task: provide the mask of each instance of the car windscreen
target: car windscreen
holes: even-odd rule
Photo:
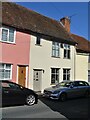
[[[70,86],[72,82],[62,82],[56,85],[58,87],[69,87]]]

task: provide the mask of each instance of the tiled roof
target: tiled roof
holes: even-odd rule
[[[74,34],[70,35],[73,37],[74,41],[78,43],[76,47],[78,52],[85,52],[90,53],[90,41],[89,41],[82,37]]]
[[[71,44],[75,44],[75,43],[72,39],[69,33],[67,33],[65,29],[60,23],[60,22],[44,16],[31,10],[21,6],[15,3],[5,2],[3,2],[2,5],[2,24],[14,27],[24,31],[24,32],[35,33],[41,34],[41,35],[49,37],[52,41],[52,39],[55,40],[56,40],[60,42],[70,43]]]

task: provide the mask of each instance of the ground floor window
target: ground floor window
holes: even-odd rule
[[[59,82],[59,68],[51,68],[51,84],[54,84]]]
[[[90,82],[90,70],[88,70],[88,82]]]
[[[63,69],[63,80],[70,80],[70,69]]]
[[[0,80],[8,80],[12,79],[12,67],[11,66],[13,65],[9,64],[0,63]]]

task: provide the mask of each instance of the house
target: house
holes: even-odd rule
[[[85,49],[85,51],[80,48],[80,51],[78,51],[78,46],[82,43],[78,43],[79,38],[75,38],[76,35],[71,34],[70,31],[70,26],[69,19],[67,19],[67,17],[64,18],[59,21],[57,21],[47,17],[28,9],[14,3],[9,3],[5,2],[7,3],[2,3],[2,20],[1,35],[2,35],[1,39],[0,44],[2,47],[2,59],[0,59],[0,61],[2,65],[7,63],[11,64],[11,72],[12,76],[11,80],[15,81],[15,82],[19,83],[18,77],[19,71],[18,67],[21,65],[27,66],[27,70],[26,75],[27,73],[26,83],[28,88],[32,88],[36,91],[43,91],[43,89],[49,86],[55,85],[57,83],[63,80],[75,80],[80,79],[87,80],[88,72],[87,73],[88,67],[88,50],[87,53]],[[10,44],[6,42],[7,37],[7,32],[6,28],[8,27],[11,29],[15,29],[16,43],[12,44],[11,45],[12,41],[9,37],[9,40],[11,40]],[[2,30],[3,30],[4,25],[5,27],[4,34]],[[15,33],[10,32],[12,33],[8,33],[8,35],[10,34],[11,35]],[[20,73],[23,73],[22,69]],[[83,74],[82,76],[81,70],[82,70]],[[8,57],[9,53],[11,55]],[[81,64],[83,66],[81,69]],[[3,70],[1,66],[0,68],[2,70]],[[3,36],[3,40],[2,42],[2,38]],[[3,72],[1,72],[2,76]],[[15,68],[14,66],[15,63]]]
[[[10,15],[11,15],[9,11],[8,13],[8,6],[7,8],[2,6],[2,26],[0,26],[0,49],[1,47],[0,53],[1,57],[0,58],[0,80],[10,80],[14,82],[18,83],[24,86],[28,87],[28,82],[29,66],[29,59],[30,43],[30,35],[26,33],[21,31],[21,30],[14,26],[7,24],[12,22],[11,21],[9,18],[9,17],[15,21],[15,18],[11,17]],[[9,5],[9,3],[6,3],[6,5]],[[7,16],[5,13],[3,12],[7,12]],[[6,19],[5,21],[3,20]],[[13,23],[16,24],[18,23]],[[12,5],[11,3],[10,5]]]
[[[61,21],[63,24],[68,33],[70,33],[70,34],[73,39],[77,44],[76,43],[75,48],[76,46],[74,59],[75,63],[74,62],[75,66],[74,64],[75,75],[74,73],[75,76],[74,79],[77,80],[83,80],[90,81],[90,57],[89,59],[90,55],[89,57],[90,51],[90,41],[86,40],[84,37],[73,34],[70,32],[70,21],[68,17],[65,17],[61,19]]]

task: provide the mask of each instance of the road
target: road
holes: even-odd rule
[[[31,106],[24,105],[5,107],[2,108],[2,118],[66,118],[65,120],[69,119],[78,118],[85,118],[85,120],[87,120],[89,117],[89,110],[90,112],[89,108],[90,106],[89,101],[90,103],[89,99],[84,98],[80,98],[76,99],[68,100],[64,102],[53,101],[48,99],[45,99],[41,97],[39,100],[38,104]]]

